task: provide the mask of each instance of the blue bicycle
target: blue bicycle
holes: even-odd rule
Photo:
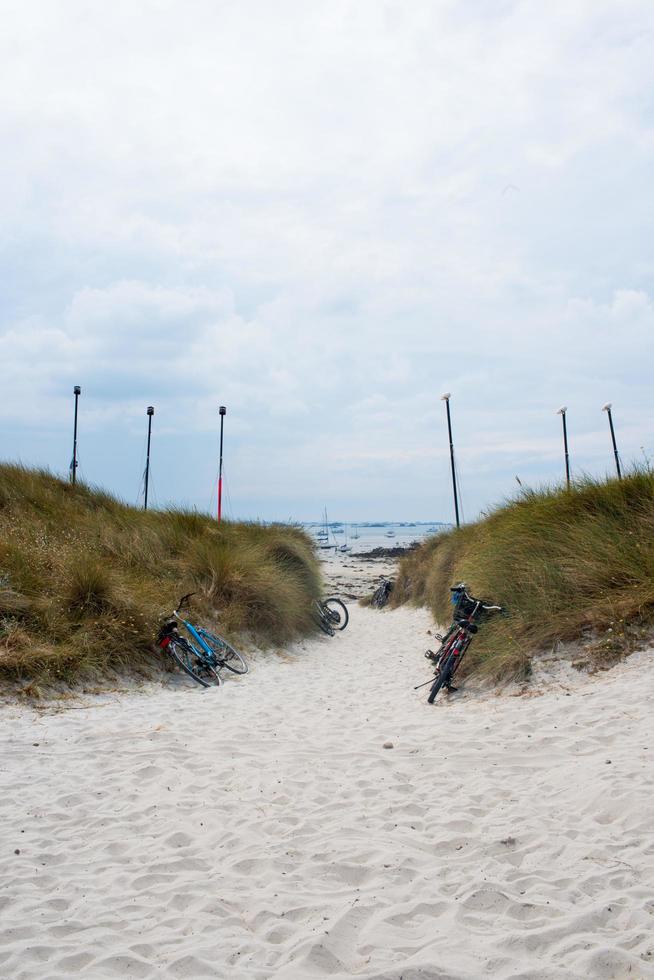
[[[183,671],[204,687],[219,686],[223,683],[220,672],[224,667],[235,674],[242,675],[248,672],[248,667],[243,657],[222,637],[193,624],[182,616],[180,612],[195,593],[189,593],[181,598],[173,614],[173,618],[162,625],[157,640],[157,645],[170,654]],[[179,633],[178,622],[183,625],[191,640]]]

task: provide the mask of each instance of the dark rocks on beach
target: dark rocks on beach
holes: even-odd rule
[[[397,546],[388,548],[380,547],[375,548],[368,552],[358,553],[352,553],[349,557],[359,559],[365,561],[370,561],[385,558],[399,558],[409,553],[417,547],[419,543],[415,542],[405,546]]]

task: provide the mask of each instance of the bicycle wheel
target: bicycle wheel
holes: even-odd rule
[[[219,670],[224,666],[232,672],[241,675],[248,673],[248,667],[242,655],[237,651],[223,638],[218,635],[212,634],[202,629],[198,629],[198,633],[211,649],[216,659]]]
[[[451,681],[459,668],[470,643],[470,639],[467,639],[460,651],[458,655],[453,662],[451,671],[450,680]]]
[[[323,632],[330,636],[334,636],[335,632],[333,627],[323,610],[322,603],[316,600],[313,604],[312,611],[313,617],[315,622]]]
[[[436,697],[441,688],[449,683],[452,675],[452,655],[449,655],[442,667],[438,672],[430,690],[427,702],[433,704]]]
[[[322,606],[333,629],[341,631],[345,629],[349,621],[349,614],[347,608],[343,602],[336,598],[330,598],[323,601]]]
[[[220,686],[222,682],[218,672],[199,655],[189,642],[182,637],[171,639],[167,649],[180,668],[198,683],[204,687],[208,687],[212,685]]]

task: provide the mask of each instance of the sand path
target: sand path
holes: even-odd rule
[[[363,977],[369,980],[435,980],[439,978],[634,978],[654,976],[654,799],[652,792],[654,653],[640,654],[607,674],[549,688],[539,696],[460,699],[430,707],[411,686],[425,676],[428,615],[405,609],[379,613],[353,606],[351,627],[342,635],[310,641],[284,656],[261,655],[249,676],[206,693],[188,684],[81,701],[71,710],[38,713],[15,705],[0,710],[3,757],[0,775],[0,976],[20,980],[39,978],[230,978],[248,980]]]

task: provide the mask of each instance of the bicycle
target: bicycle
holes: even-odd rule
[[[341,631],[345,629],[349,621],[349,614],[346,606],[342,601],[335,597],[331,597],[323,600],[314,600],[313,605],[313,618],[320,629],[328,635],[334,636],[336,631]]]
[[[444,686],[449,693],[457,690],[452,681],[474,636],[478,631],[478,626],[475,620],[479,620],[484,614],[495,611],[504,612],[500,605],[488,605],[468,594],[465,583],[459,583],[450,589],[455,610],[452,624],[444,636],[436,634],[441,643],[440,649],[436,652],[429,650],[425,653],[425,657],[433,662],[436,668],[435,679],[418,685],[415,689],[431,684],[430,692],[427,699],[428,703],[433,704],[438,693]]]
[[[383,579],[373,594],[370,602],[371,606],[380,609],[387,605],[389,599],[394,587],[393,581],[389,579]]]
[[[242,675],[248,672],[248,667],[243,657],[222,637],[193,624],[181,616],[180,612],[195,593],[189,593],[180,599],[177,608],[173,612],[173,618],[162,625],[157,640],[157,645],[170,654],[183,671],[204,687],[219,686],[224,682],[219,672],[224,668],[235,674]],[[178,622],[182,624],[194,642],[179,633]]]

